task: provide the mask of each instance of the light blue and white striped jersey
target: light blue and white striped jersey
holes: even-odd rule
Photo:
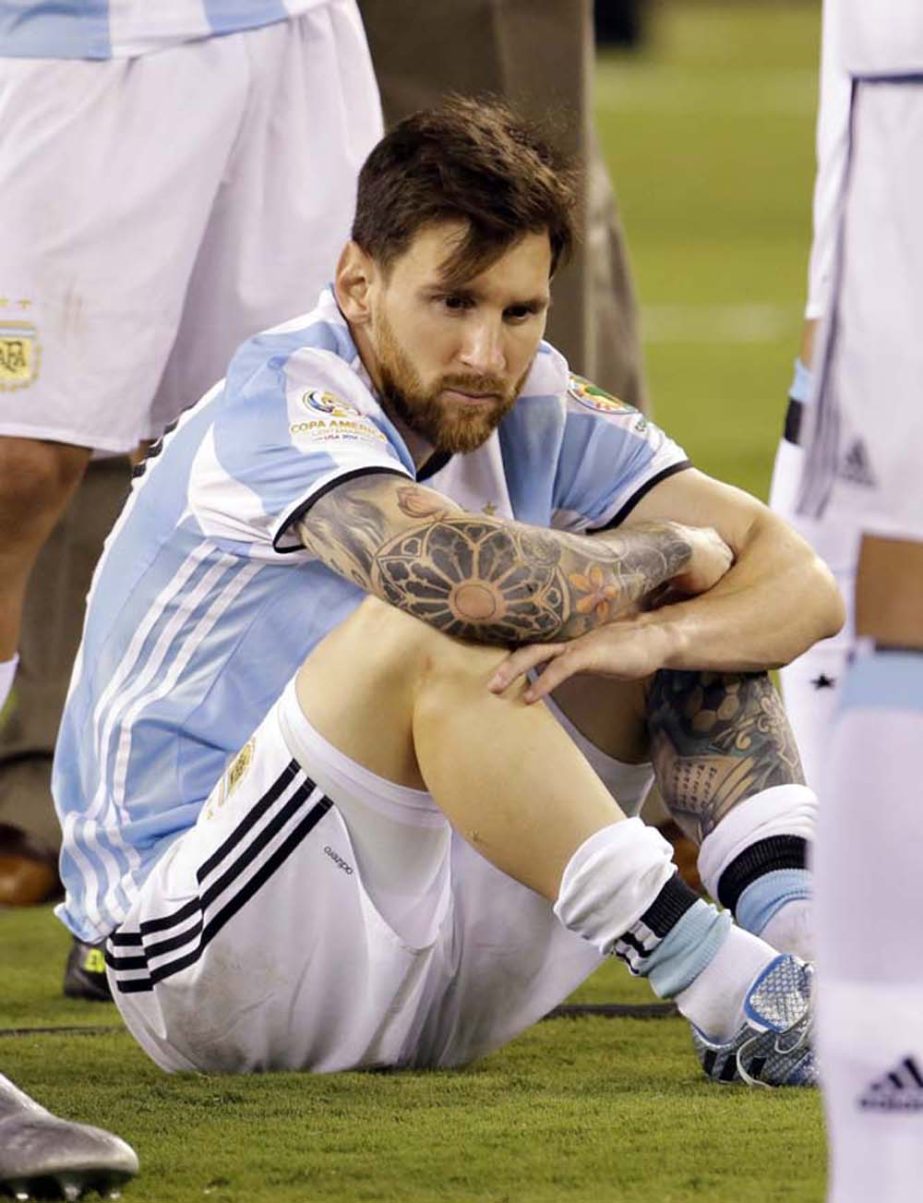
[[[351,474],[386,471],[422,480],[469,510],[577,532],[617,524],[655,483],[688,464],[681,450],[641,414],[569,373],[564,357],[542,343],[519,400],[485,444],[471,454],[434,458],[418,474],[402,437],[378,404],[346,323],[328,289],[312,313],[245,342],[232,361],[227,378],[201,400],[151,454],[109,539],[93,580],[83,638],[62,722],[54,768],[53,790],[64,833],[61,867],[68,897],[58,913],[82,939],[97,940],[120,924],[154,861],[195,821],[205,798],[314,645],[360,603],[364,593],[319,562],[300,545],[291,526],[326,489]]]
[[[247,30],[298,15],[328,0],[0,0],[0,57],[26,57],[84,59],[105,59],[138,56],[188,41]]]

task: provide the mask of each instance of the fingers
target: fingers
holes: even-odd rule
[[[578,641],[568,644],[530,645],[514,651],[495,673],[487,686],[494,693],[501,693],[512,683],[534,669],[541,668],[541,675],[527,687],[522,696],[527,703],[533,703],[545,697],[571,676],[592,666],[594,657],[592,649]]]
[[[523,699],[530,704],[536,702],[549,695],[561,684],[575,674],[592,670],[595,659],[590,649],[575,643],[562,649],[556,657],[548,662],[538,678],[530,684],[523,694]]]
[[[500,693],[504,691],[516,680],[562,653],[566,649],[567,644],[534,644],[521,647],[509,655],[495,672],[488,684],[488,688],[491,692]]]

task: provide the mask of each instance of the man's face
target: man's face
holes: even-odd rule
[[[462,284],[447,285],[441,270],[466,230],[456,222],[424,227],[386,273],[380,273],[369,295],[368,347],[374,361],[370,366],[387,409],[438,451],[468,453],[483,444],[518,397],[544,332],[549,301],[550,245],[547,235],[529,233],[480,274]]]

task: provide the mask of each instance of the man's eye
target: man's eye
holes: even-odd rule
[[[535,315],[536,311],[534,307],[526,305],[512,306],[504,310],[504,315],[507,321],[518,322],[522,322]]]
[[[449,295],[442,298],[442,303],[445,308],[454,311],[460,311],[469,309],[472,305],[471,299],[461,295]]]

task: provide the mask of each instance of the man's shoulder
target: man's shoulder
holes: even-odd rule
[[[227,393],[233,396],[256,387],[261,388],[275,384],[284,392],[288,378],[295,374],[305,378],[314,373],[321,383],[332,373],[348,384],[361,378],[361,364],[348,325],[339,310],[331,292],[328,288],[321,295],[316,306],[311,310],[284,323],[258,333],[241,344],[231,361],[227,377]]]
[[[313,310],[286,323],[257,334],[241,345],[231,362],[220,400],[213,412],[218,428],[243,425],[254,433],[283,435],[283,424],[304,423],[305,415],[317,421],[351,415],[380,420],[380,409],[346,323],[332,299]]]

